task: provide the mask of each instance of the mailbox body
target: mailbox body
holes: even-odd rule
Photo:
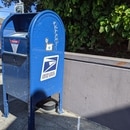
[[[33,113],[35,105],[40,101],[47,98],[52,95],[58,93],[59,95],[59,111],[62,111],[62,101],[63,81],[64,59],[65,36],[65,32],[63,24],[59,16],[54,12],[47,10],[39,13],[23,14],[15,14],[11,15],[5,19],[2,25],[1,32],[2,30],[2,64],[3,84],[4,106],[4,113],[6,117],[8,115],[8,111],[7,94],[11,95],[27,103],[28,103],[29,114],[29,129],[34,129],[32,123],[34,119]]]

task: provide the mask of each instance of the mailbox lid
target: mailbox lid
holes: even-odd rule
[[[16,14],[12,14],[7,17],[3,22],[1,27],[2,37],[4,37],[4,36],[19,32],[27,32],[28,34],[28,30],[31,22],[33,18],[37,13],[32,13],[18,14],[14,13]]]

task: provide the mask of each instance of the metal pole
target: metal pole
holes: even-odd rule
[[[77,130],[80,130],[80,116],[78,117],[77,126]]]

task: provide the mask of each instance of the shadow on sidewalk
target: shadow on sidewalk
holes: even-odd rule
[[[85,119],[81,119],[80,122],[80,130],[111,130],[109,129],[116,130],[130,130],[130,106],[119,109],[113,111],[95,115],[90,117],[88,117]],[[36,130],[77,130],[77,118],[67,116],[63,114],[64,115],[57,115],[59,114],[54,115],[50,113],[46,114],[42,109],[40,109],[35,112],[35,122]],[[16,118],[10,123],[9,124],[4,130],[27,130],[28,122],[28,108],[27,103],[25,103],[17,99],[11,97],[9,103],[9,114]],[[2,85],[0,85],[0,111],[3,112],[3,109]],[[3,122],[10,121],[12,121],[12,117],[11,116],[6,119],[5,117],[3,120]],[[3,125],[2,122],[1,118],[0,121],[0,126]]]
[[[62,115],[55,115],[43,112],[43,111],[44,110],[40,109],[35,112],[35,124],[36,130],[44,130],[42,129],[47,130],[77,130],[77,118],[69,117]],[[15,121],[13,121],[9,126],[8,125],[6,130],[27,130],[28,122],[28,117],[27,104],[19,100],[14,100],[9,103],[10,109],[10,114],[16,117]],[[4,109],[2,107],[2,106],[0,106],[0,110]],[[10,116],[7,118],[11,118]]]
[[[78,127],[78,121],[77,116],[73,116],[72,112],[70,116],[70,114],[68,111],[67,114],[64,113],[60,115],[55,113],[55,112],[50,111],[50,113],[46,112],[42,109],[41,108],[35,112],[35,126],[36,130],[79,130]],[[7,118],[3,120],[5,121],[10,120],[11,123],[6,123],[9,124],[4,130],[27,130],[28,126],[28,117],[27,104],[21,101],[16,99],[16,100],[10,102],[9,104],[10,112],[10,116]],[[89,120],[80,119],[80,130],[110,130],[110,129],[106,127]],[[12,117],[15,117],[15,120],[12,121]],[[2,110],[2,106],[0,106],[0,110]]]
[[[120,109],[114,111],[108,112],[101,114],[93,116],[86,118],[92,121],[96,122],[100,124],[110,128],[114,130],[130,130],[130,106]]]

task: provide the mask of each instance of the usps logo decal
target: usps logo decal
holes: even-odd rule
[[[50,56],[44,57],[42,69],[40,82],[41,81],[42,81],[55,77],[57,73],[58,62],[59,60],[59,55],[53,55],[55,56]]]

